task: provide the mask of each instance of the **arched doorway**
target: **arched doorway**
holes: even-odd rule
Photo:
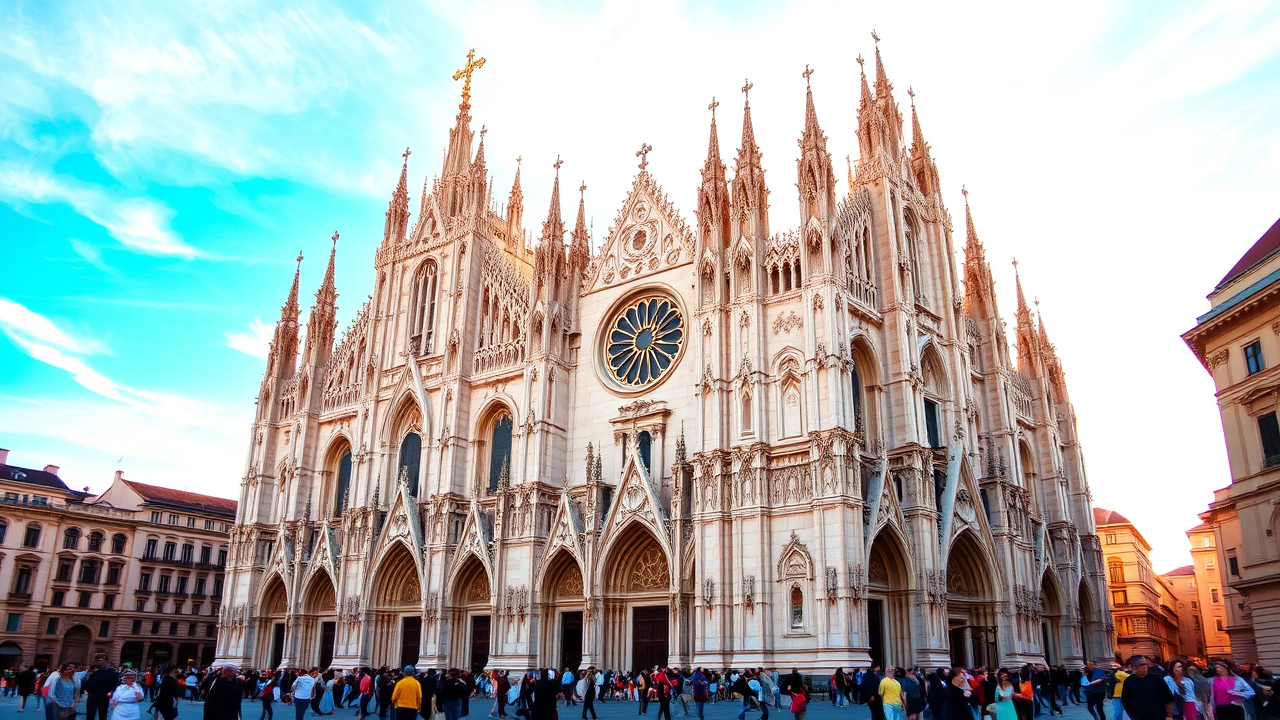
[[[10,641],[6,641],[0,644],[0,670],[4,670],[10,668],[18,668],[22,663],[22,652],[21,648],[17,643]]]
[[[373,631],[371,656],[374,664],[398,667],[417,664],[421,653],[422,622],[421,605],[422,599],[420,578],[414,558],[404,544],[397,542],[386,553],[375,572],[371,609]]]
[[[173,652],[172,645],[165,643],[152,643],[147,654],[147,665],[162,665],[173,661]]]
[[[92,633],[88,628],[82,625],[75,625],[63,637],[62,647],[59,657],[59,663],[72,663],[88,665],[89,661],[89,652],[92,641]]]
[[[608,550],[602,575],[603,605],[602,655],[604,667],[633,670],[667,664],[670,652],[671,617],[669,599],[671,585],[669,560],[657,538],[642,525],[636,523],[625,529]]]
[[[452,628],[450,648],[450,663],[456,667],[470,668],[473,672],[484,669],[488,664],[491,642],[491,613],[492,591],[488,575],[483,565],[475,555],[468,554],[454,575],[453,587],[450,597],[450,615]]]
[[[1065,655],[1061,635],[1063,605],[1058,584],[1052,573],[1047,569],[1043,575],[1040,592],[1041,605],[1040,634],[1041,647],[1046,663],[1051,666],[1063,663]]]
[[[123,666],[127,665],[135,668],[139,668],[143,666],[144,654],[144,643],[141,641],[125,641],[122,646],[120,656],[120,665]]]
[[[336,596],[334,586],[327,572],[321,571],[313,575],[303,595],[302,617],[300,627],[302,641],[299,647],[299,654],[303,665],[315,665],[328,670],[334,656],[337,629]]]
[[[283,661],[286,636],[287,592],[280,576],[273,574],[268,579],[264,587],[257,609],[257,621],[258,625],[256,658],[266,658],[263,667],[279,668]]]
[[[540,664],[558,668],[569,667],[577,670],[582,663],[584,632],[583,615],[585,598],[582,573],[575,557],[567,550],[562,548],[551,558],[546,567],[541,591],[540,636],[547,639],[541,644],[541,655]]]
[[[865,640],[873,665],[910,665],[911,657],[909,644],[910,632],[908,625],[910,613],[909,579],[911,575],[911,566],[902,541],[893,530],[885,528],[878,533],[871,546],[867,574],[867,636]]]
[[[993,667],[999,664],[997,628],[999,609],[996,599],[993,572],[977,539],[971,531],[964,531],[954,541],[949,552],[946,575],[948,622],[952,663],[966,667]]]

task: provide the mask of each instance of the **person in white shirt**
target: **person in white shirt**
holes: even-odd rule
[[[140,709],[139,705],[145,697],[142,687],[138,684],[136,671],[128,669],[122,674],[121,683],[112,694],[110,705],[113,711],[113,720],[140,720]]]
[[[293,696],[293,703],[296,715],[296,720],[303,720],[313,695],[317,691],[319,668],[312,668],[307,674],[300,673],[290,690]]]

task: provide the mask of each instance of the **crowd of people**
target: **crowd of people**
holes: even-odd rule
[[[596,720],[596,703],[635,702],[638,716],[656,715],[658,720],[672,720],[672,710],[704,720],[707,703],[733,702],[739,720],[751,713],[768,720],[771,708],[804,720],[812,697],[823,696],[835,706],[866,705],[873,720],[1029,720],[1043,714],[1061,714],[1066,705],[1083,704],[1093,720],[1272,720],[1280,717],[1280,697],[1272,692],[1272,676],[1260,667],[1215,662],[1205,669],[1183,658],[1160,664],[1141,655],[1102,669],[1090,662],[1078,669],[1030,665],[1016,668],[944,667],[927,672],[918,668],[872,667],[846,671],[842,667],[826,678],[759,668],[742,670],[683,669],[664,667],[628,672],[547,668],[522,674],[503,671],[419,670],[415,667],[246,671],[229,665],[203,670],[193,667],[114,668],[101,661],[90,667],[65,664],[55,670],[9,669],[0,680],[3,695],[20,698],[18,712],[44,710],[46,720],[73,720],[82,697],[87,720],[169,720],[177,720],[182,701],[203,701],[203,720],[251,720],[253,704],[258,706],[258,720],[275,720],[276,705],[291,705],[295,720],[331,715],[343,708],[355,708],[357,719],[400,720],[458,720],[471,715],[476,704],[491,718],[517,717],[526,720],[560,720],[560,713],[580,713],[582,720]]]

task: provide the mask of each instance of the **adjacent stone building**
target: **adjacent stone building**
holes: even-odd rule
[[[1179,635],[1178,646],[1179,650],[1178,655],[1199,661],[1207,659],[1204,627],[1199,607],[1197,582],[1193,565],[1185,565],[1160,575],[1174,602],[1173,608],[1177,616]]]
[[[1263,234],[1209,294],[1211,309],[1182,337],[1213,378],[1221,414],[1231,476],[1230,484],[1216,491],[1213,502],[1200,517],[1212,531],[1218,567],[1222,575],[1225,624],[1232,655],[1237,662],[1256,661],[1266,666],[1280,665],[1280,420],[1280,264],[1280,219]]]
[[[297,274],[276,327],[249,445],[218,645],[219,658],[253,665],[596,666],[626,670],[655,664],[796,667],[812,672],[872,663],[996,665],[1111,658],[1111,627],[1082,454],[1061,360],[1019,287],[1012,339],[996,304],[993,275],[966,205],[961,267],[938,171],[913,106],[908,128],[877,49],[873,78],[854,79],[860,109],[839,131],[858,140],[860,161],[839,188],[811,88],[796,113],[800,141],[795,174],[776,197],[767,184],[745,84],[740,138],[730,174],[721,155],[714,101],[707,149],[691,219],[675,208],[647,168],[648,145],[612,224],[596,244],[589,234],[584,184],[572,226],[563,219],[558,160],[546,220],[527,224],[519,167],[501,204],[483,142],[472,130],[470,76],[484,61],[468,57],[462,99],[439,175],[426,181],[411,225],[407,159],[390,202],[373,266],[374,292],[343,335],[336,336],[336,238],[300,347]],[[792,230],[771,228],[769,207],[780,199],[797,204],[802,222]]]
[[[1139,653],[1166,660],[1181,655],[1179,619],[1173,594],[1165,581],[1153,571],[1150,561],[1151,547],[1129,519],[1117,512],[1093,507],[1093,514],[1107,571],[1107,588],[1111,611],[1115,625],[1114,646],[1124,659]]]
[[[1205,522],[1186,532],[1191,545],[1192,567],[1194,572],[1197,595],[1192,604],[1192,610],[1196,612],[1203,630],[1206,658],[1233,658],[1231,639],[1227,631],[1227,590],[1222,581],[1222,569],[1217,551],[1216,537],[1212,527]]]
[[[0,590],[0,617],[5,632],[0,636],[0,666],[90,661],[101,656],[115,663],[212,662],[217,615],[221,597],[228,530],[235,516],[236,502],[133,482],[117,472],[111,487],[100,496],[67,488],[52,464],[40,470],[7,465],[8,450],[0,450]]]

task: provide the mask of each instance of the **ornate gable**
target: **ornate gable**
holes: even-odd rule
[[[420,564],[422,560],[423,533],[417,513],[410,511],[414,505],[408,495],[407,483],[398,480],[396,493],[393,499],[387,515],[387,520],[384,524],[378,546],[383,548],[398,540],[402,540],[411,548],[416,562]]]
[[[631,190],[607,236],[605,244],[587,271],[586,293],[626,282],[648,273],[692,262],[694,258],[694,240],[691,232],[672,204],[647,171],[642,170],[636,177]]]
[[[462,561],[468,554],[475,555],[484,568],[486,573],[490,579],[490,587],[495,576],[491,545],[493,540],[492,531],[484,515],[480,511],[474,498],[471,502],[467,517],[458,540],[457,550],[453,559],[453,568],[459,568]]]
[[[663,504],[648,472],[641,461],[633,446],[628,452],[622,479],[616,490],[613,501],[602,528],[601,536],[606,541],[600,546],[607,547],[631,522],[639,522],[651,530],[661,545],[667,557],[674,557],[671,539],[671,526],[666,508]]]
[[[580,509],[577,504],[567,492],[562,492],[551,526],[548,545],[542,555],[544,559],[553,557],[558,549],[562,547],[567,548],[580,562],[585,562],[586,557],[581,540],[584,529],[584,523]]]

